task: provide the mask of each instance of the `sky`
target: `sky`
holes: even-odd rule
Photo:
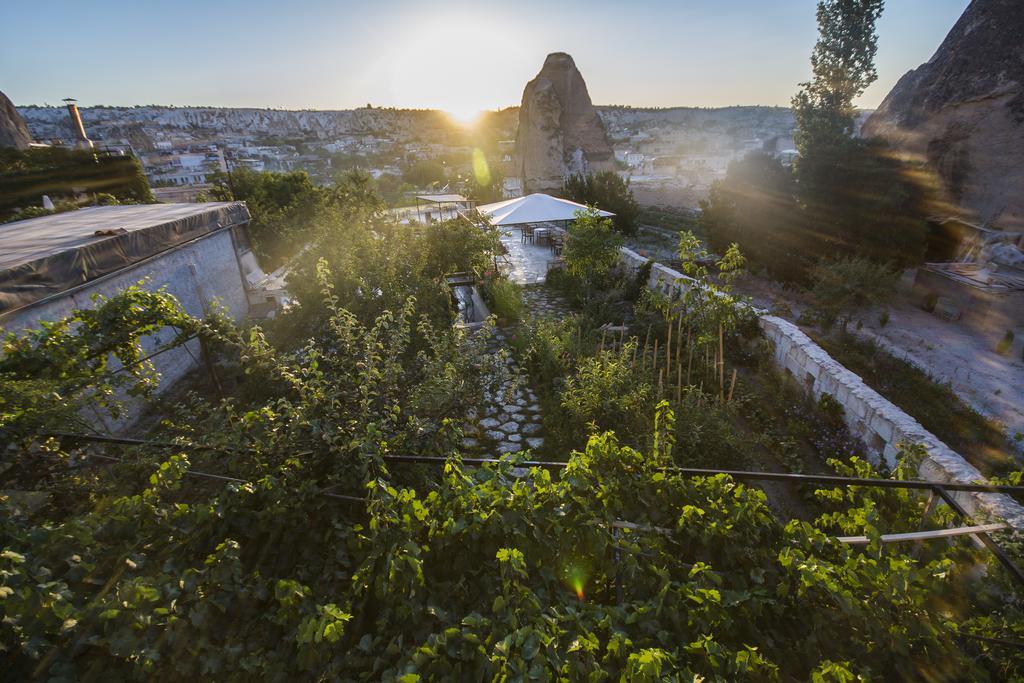
[[[477,1],[349,0],[47,0],[0,0],[0,88],[17,104],[58,104],[63,97],[78,97],[80,105],[168,104],[301,109],[344,109],[369,105],[445,109],[460,116],[519,103],[524,85],[537,73],[547,53],[564,50],[574,56],[596,105],[671,106],[787,105],[799,82],[810,78],[809,56],[816,38],[815,0],[547,0]],[[877,81],[856,104],[869,109],[877,106],[902,74],[929,59],[970,0],[890,0],[878,24]]]

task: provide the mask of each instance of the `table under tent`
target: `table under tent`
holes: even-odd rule
[[[560,255],[567,227],[576,217],[578,212],[588,210],[587,206],[568,200],[540,193],[535,193],[526,196],[485,205],[477,207],[477,211],[488,219],[489,223],[504,231],[519,229],[522,244],[548,245],[556,257]],[[614,213],[598,210],[598,214],[603,217],[613,217]]]

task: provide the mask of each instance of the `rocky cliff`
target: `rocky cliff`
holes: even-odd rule
[[[562,52],[548,55],[539,74],[525,86],[520,110],[516,147],[525,192],[547,192],[560,189],[567,174],[582,172],[596,172],[614,169],[613,153],[605,128],[592,103],[585,83],[571,56]]]
[[[0,148],[9,148],[24,149],[28,147],[31,139],[26,123],[13,104],[4,93],[0,92]]]
[[[1024,8],[1019,0],[973,0],[929,62],[903,76],[862,129],[862,136],[884,138],[908,158],[924,162],[935,175],[945,199],[969,219],[1007,229],[1024,230],[1024,39]]]

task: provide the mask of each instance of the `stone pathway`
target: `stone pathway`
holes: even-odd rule
[[[538,399],[508,349],[508,341],[505,331],[497,329],[488,343],[489,351],[496,354],[506,350],[508,375],[495,391],[486,393],[484,407],[472,416],[463,443],[466,454],[494,456],[528,450],[535,451],[543,446],[544,440],[541,411]],[[517,230],[502,235],[502,241],[508,251],[507,266],[502,271],[511,281],[521,285],[524,301],[529,312],[537,317],[564,317],[571,313],[569,306],[556,294],[543,286],[549,262],[554,259],[549,247],[522,243]]]
[[[514,359],[509,354],[506,360],[508,376],[495,391],[486,393],[483,409],[478,413],[474,424],[467,428],[463,446],[468,450],[492,456],[521,451],[539,449],[543,444],[543,430],[539,402],[533,391],[529,388]],[[489,350],[495,354],[507,348],[507,339],[504,332],[499,329],[489,341]]]
[[[572,309],[560,295],[543,285],[528,285],[522,287],[522,295],[527,308],[536,318],[554,318],[559,319],[564,318],[572,314]]]

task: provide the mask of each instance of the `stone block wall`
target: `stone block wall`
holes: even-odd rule
[[[807,394],[816,398],[828,393],[843,407],[845,420],[852,433],[862,439],[873,453],[877,462],[884,460],[890,466],[895,464],[899,444],[922,444],[928,453],[919,470],[922,479],[938,482],[972,483],[985,480],[977,469],[922,426],[919,422],[865,384],[861,378],[836,361],[794,324],[785,320],[758,310],[759,324],[766,338],[772,342],[774,362],[777,366],[794,377]],[[956,500],[972,515],[1002,519],[1018,529],[1024,529],[1024,508],[1006,495],[982,493],[955,493]],[[667,294],[686,286],[691,279],[672,269],[660,264],[653,264],[647,287]],[[646,263],[647,259],[628,249],[622,248],[619,261],[628,269],[635,271]]]

